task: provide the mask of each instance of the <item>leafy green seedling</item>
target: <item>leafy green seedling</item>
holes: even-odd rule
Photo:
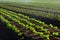
[[[22,35],[21,31],[19,34],[18,32],[18,36],[21,36]]]
[[[44,40],[51,40],[49,38],[49,34],[42,36],[46,39]]]
[[[49,27],[53,28],[53,25],[51,24],[49,24]]]
[[[57,32],[53,32],[52,36],[53,35],[54,36],[58,36],[60,34]]]
[[[56,26],[54,26],[54,29],[58,29],[58,27]]]

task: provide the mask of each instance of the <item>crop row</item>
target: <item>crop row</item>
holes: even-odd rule
[[[30,5],[26,5],[20,4],[7,4],[8,6],[12,6],[22,8],[34,10],[43,10],[49,12],[55,12],[59,13],[60,11],[60,9],[58,8],[50,8],[46,7],[48,8],[42,7],[38,7]],[[4,5],[6,5],[5,3]]]
[[[0,14],[0,19],[1,19],[3,23],[5,23],[7,28],[17,33],[21,40],[22,39],[23,39],[22,35],[24,34],[14,25],[13,25],[9,23],[11,22],[6,19],[1,15]]]
[[[43,10],[42,11],[38,11],[32,10],[21,8],[9,6],[3,5],[0,6],[0,7],[10,10],[18,12],[27,13],[28,14],[29,13],[30,14],[39,16],[49,18],[53,19],[57,19],[60,20],[60,14],[56,13],[58,14],[47,12],[42,12]],[[36,13],[37,13],[37,14],[36,15]]]

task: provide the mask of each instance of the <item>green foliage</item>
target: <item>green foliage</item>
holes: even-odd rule
[[[53,32],[52,36],[53,35],[54,36],[58,36],[60,34],[57,32]]]
[[[49,24],[49,27],[53,28],[53,25],[51,24]]]

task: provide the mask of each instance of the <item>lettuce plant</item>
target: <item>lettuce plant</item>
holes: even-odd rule
[[[60,34],[57,32],[53,32],[52,36],[53,35],[54,36],[58,36]]]

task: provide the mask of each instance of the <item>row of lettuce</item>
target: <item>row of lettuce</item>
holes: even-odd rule
[[[50,12],[55,12],[60,13],[60,9],[58,8],[52,8],[46,7],[48,8],[43,7],[39,6],[41,7],[37,7],[33,5],[29,5],[17,4],[3,4],[6,5],[17,7],[28,9],[35,10],[42,10]]]
[[[14,11],[19,12],[30,14],[38,16],[45,17],[47,18],[60,20],[60,13],[56,13],[56,12],[51,13],[47,11],[43,10],[38,11],[34,10],[30,10],[30,8],[28,9],[29,8],[20,7],[16,7],[5,5],[0,5],[0,7],[10,10]]]
[[[4,22],[7,25],[7,28],[8,28],[14,31],[15,32],[18,33],[18,36],[21,36],[23,40],[22,34],[24,33],[20,31],[20,29],[17,28],[16,26],[11,24],[11,21],[15,22],[16,23],[20,26],[22,26],[22,28],[29,29],[33,33],[39,36],[39,37],[44,38],[45,40],[50,40],[50,36],[52,36],[52,37],[58,37],[59,36],[60,32],[59,32],[59,28],[57,26],[54,26],[52,24],[49,24],[49,25],[46,24],[44,22],[42,22],[33,18],[31,18],[22,14],[18,14],[14,12],[5,9],[0,8],[0,15],[1,17],[0,18],[2,22]],[[52,31],[49,30],[51,29]],[[53,31],[54,30],[54,31]],[[53,32],[52,31],[53,31]]]

